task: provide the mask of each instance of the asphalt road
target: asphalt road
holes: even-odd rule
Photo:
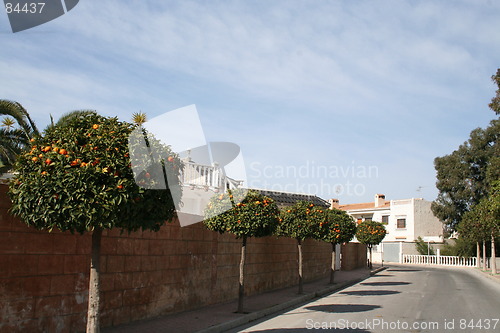
[[[228,332],[295,333],[317,331],[342,332],[500,332],[500,283],[491,280],[472,269],[460,268],[438,268],[418,266],[392,266],[378,274],[348,288],[304,305],[284,313],[278,314],[230,331]]]

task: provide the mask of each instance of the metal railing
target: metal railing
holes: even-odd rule
[[[450,266],[473,267],[477,267],[476,257],[463,257],[453,256],[431,255],[416,255],[402,254],[402,263],[409,264],[420,264],[437,265]]]

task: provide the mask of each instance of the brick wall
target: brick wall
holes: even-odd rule
[[[365,245],[358,243],[349,243],[347,244],[343,244],[341,248],[342,257],[341,266],[341,270],[352,270],[358,268],[367,266],[367,249]]]
[[[220,235],[206,229],[201,223],[183,228],[176,221],[166,225],[158,232],[145,231],[120,234],[119,230],[104,231],[102,239],[101,273],[102,327],[116,325],[140,319],[191,309],[234,299],[237,295],[241,242],[230,235]],[[7,186],[0,184],[0,332],[72,332],[85,330],[91,239],[90,235],[40,231],[28,227],[8,213],[10,202],[6,194]],[[248,295],[297,284],[297,256],[296,241],[289,239],[272,237],[248,239],[245,288]],[[306,281],[326,276],[329,268],[330,254],[330,244],[308,240],[304,244],[304,277]]]

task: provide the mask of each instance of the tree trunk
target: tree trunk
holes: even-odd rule
[[[299,288],[298,293],[301,294],[303,293],[303,266],[302,247],[302,240],[298,239],[297,238],[298,246],[298,263],[299,283]]]
[[[369,268],[372,269],[372,248],[373,247],[369,246]]]
[[[335,265],[336,263],[336,245],[335,243],[331,243],[332,247],[331,265],[330,272],[330,279],[329,284],[334,284]]]
[[[242,243],[241,254],[239,270],[239,282],[238,303],[238,307],[237,311],[238,313],[242,313],[244,312],[243,308],[244,290],[244,267],[245,263],[246,247],[247,237],[243,235]]]
[[[476,257],[477,267],[480,268],[480,246],[479,242],[476,242],[476,253],[477,251]]]
[[[99,333],[100,329],[100,308],[99,310],[100,302],[100,253],[102,229],[98,227],[94,229],[92,236],[92,244],[91,263],[90,270],[89,293],[87,322],[86,333]]]
[[[495,240],[493,231],[492,230],[491,237],[491,270],[492,274],[496,274],[496,261],[495,244]]]
[[[484,240],[483,240],[482,244],[483,252],[483,270],[486,270],[487,269],[486,264],[486,244]]]

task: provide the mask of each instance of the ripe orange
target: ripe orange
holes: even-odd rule
[[[175,159],[171,156],[169,156],[167,160],[169,161],[167,162],[173,162],[174,160]]]
[[[48,158],[45,160],[45,164],[49,165],[52,161],[52,160]]]
[[[65,149],[60,149],[59,152],[59,154],[63,155],[67,155],[67,150]]]
[[[53,152],[58,153],[59,152],[59,148],[58,147],[54,147],[53,150]]]
[[[32,160],[33,162],[37,162],[38,161],[38,157],[33,157]]]
[[[43,152],[47,152],[51,150],[51,147],[49,146],[47,146],[42,149]]]
[[[119,189],[123,189],[123,185],[119,184],[121,185],[117,185],[118,190]]]
[[[31,140],[30,138],[30,142],[35,142],[35,139],[32,138]]]
[[[99,127],[99,125],[97,124],[95,124],[91,127],[94,129],[98,129]]]

